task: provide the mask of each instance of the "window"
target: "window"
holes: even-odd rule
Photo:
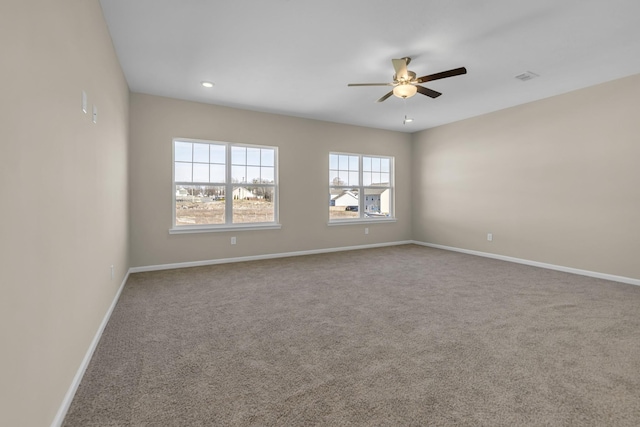
[[[218,231],[233,228],[279,228],[277,221],[277,147],[269,147],[184,139],[173,139],[173,208],[174,216],[172,232]]]
[[[338,153],[329,153],[329,220],[336,223],[363,220],[371,221],[393,219],[393,177],[393,157]]]

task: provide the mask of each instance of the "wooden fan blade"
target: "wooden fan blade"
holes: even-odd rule
[[[432,98],[436,98],[443,94],[434,90],[430,89],[417,85],[415,85],[417,89],[418,92],[422,94]]]
[[[382,102],[389,98],[389,97],[393,95],[393,91],[390,91],[382,97],[375,102]]]
[[[407,80],[408,78],[407,67],[407,62],[406,58],[401,58],[403,59],[392,59],[392,61],[395,71],[396,71],[395,78],[399,80],[402,79]]]
[[[465,67],[458,68],[433,74],[424,76],[417,79],[417,83],[422,83],[426,82],[455,76],[464,74],[468,73]]]
[[[391,83],[359,83],[355,84],[348,84],[348,86],[392,86],[395,84]]]

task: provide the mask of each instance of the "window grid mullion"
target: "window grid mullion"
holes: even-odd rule
[[[233,208],[233,184],[231,179],[232,175],[232,165],[231,160],[232,156],[231,151],[231,144],[225,144],[225,156],[226,160],[225,171],[225,224],[232,224]]]
[[[359,203],[360,205],[358,209],[359,213],[359,218],[364,218],[364,213],[365,205],[364,194],[363,171],[363,156],[358,154],[359,162]]]

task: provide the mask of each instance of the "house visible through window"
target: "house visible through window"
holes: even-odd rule
[[[329,153],[329,220],[336,222],[353,220],[393,218],[393,157],[388,157],[340,153]]]
[[[174,195],[173,200],[174,218],[172,231],[205,231],[235,227],[255,227],[277,225],[277,147],[243,145],[221,142],[180,139],[174,139],[173,179]]]

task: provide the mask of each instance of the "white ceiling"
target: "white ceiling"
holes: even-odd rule
[[[373,0],[100,0],[118,56],[131,91],[233,107],[406,132],[413,132],[608,81],[640,72],[640,0],[404,0],[400,2]],[[375,103],[390,87],[347,87],[347,83],[390,82],[394,73],[391,58],[412,57],[409,68],[419,76],[465,66],[468,74],[422,84],[444,94],[435,100],[419,94],[405,101],[395,97]],[[514,76],[529,70],[541,76],[523,83]],[[200,84],[204,79],[216,83],[213,89],[205,89]],[[404,114],[414,118],[415,122],[403,125]]]

